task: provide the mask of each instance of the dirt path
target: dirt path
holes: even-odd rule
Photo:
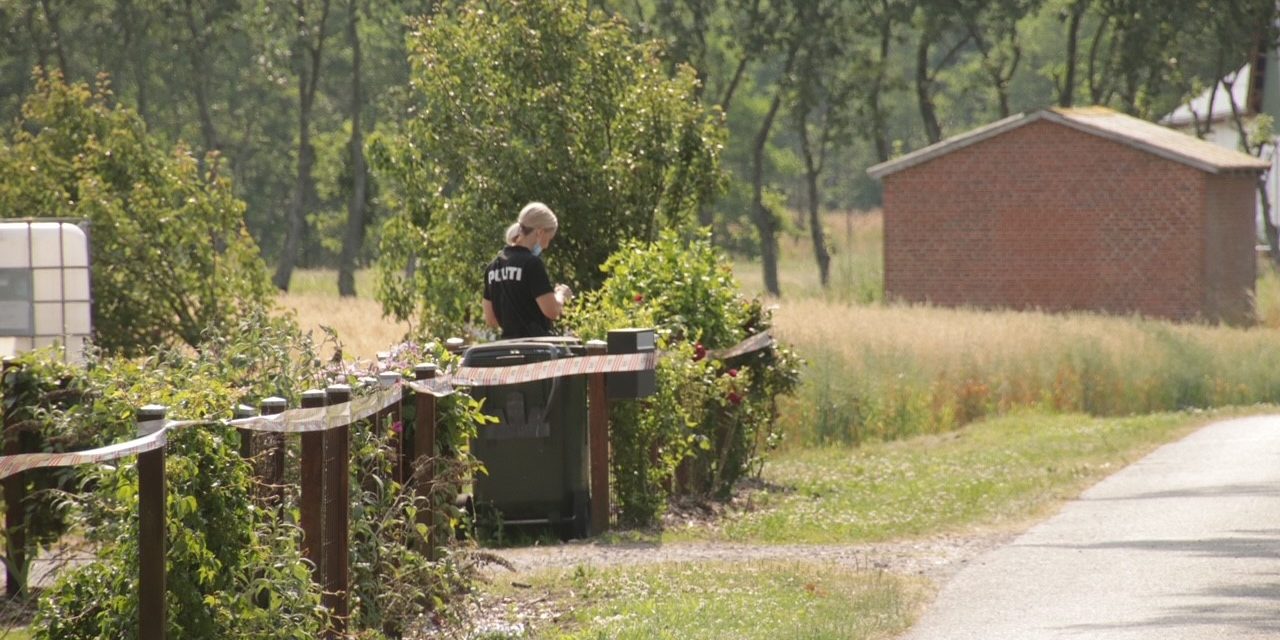
[[[515,572],[491,565],[485,572],[490,579],[497,580],[552,569],[569,569],[582,564],[598,568],[662,563],[771,560],[811,561],[863,570],[922,576],[937,582],[944,581],[975,557],[1012,539],[1013,533],[1000,532],[965,535],[949,535],[910,541],[848,545],[754,545],[733,543],[696,542],[665,544],[641,543],[604,544],[581,542],[550,546],[493,550],[494,554],[510,563]]]

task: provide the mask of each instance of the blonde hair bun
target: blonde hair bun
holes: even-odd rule
[[[527,229],[539,229],[554,230],[558,228],[558,221],[555,215],[548,206],[540,202],[530,202],[521,210],[516,223]]]

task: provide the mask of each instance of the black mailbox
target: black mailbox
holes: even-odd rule
[[[606,382],[607,394],[610,399],[637,399],[656,394],[656,371],[651,369],[642,371],[616,372],[606,374]],[[656,350],[656,334],[653,328],[630,328],[609,331],[607,337],[607,353],[612,354],[622,354],[651,352]]]

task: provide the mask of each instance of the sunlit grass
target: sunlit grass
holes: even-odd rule
[[[781,422],[792,443],[855,443],[946,431],[983,417],[1029,408],[1100,415],[1118,415],[1280,401],[1280,278],[1269,262],[1260,259],[1255,301],[1260,321],[1257,327],[1243,329],[1084,313],[1066,314],[893,305],[881,302],[883,224],[879,212],[852,215],[834,214],[825,217],[826,235],[833,246],[834,264],[830,289],[820,288],[811,244],[806,234],[782,239],[778,273],[784,297],[770,301],[775,307],[775,333],[809,361],[796,397],[785,402]],[[739,260],[735,270],[747,292],[759,293],[763,289],[759,263]]]
[[[1262,327],[1242,329],[1085,314],[1054,314],[875,305],[853,305],[816,299],[782,300],[776,311],[776,333],[808,360],[799,393],[784,406],[783,423],[793,441],[813,443],[851,443],[946,431],[982,417],[1027,408],[1108,416],[1280,401],[1280,330]]]
[[[402,341],[409,330],[409,324],[383,317],[380,304],[373,298],[373,273],[367,270],[356,273],[357,297],[341,299],[338,295],[336,270],[299,270],[294,273],[289,293],[281,293],[278,300],[282,306],[295,312],[301,328],[312,333],[318,344],[324,337],[321,327],[326,326],[334,330],[342,346],[344,360],[372,360],[377,354]],[[321,355],[326,358],[332,357],[332,349],[326,348]]]
[[[1164,444],[1208,422],[1239,414],[1232,411],[1168,413],[1120,418],[1096,418],[1080,415],[1019,414],[977,423],[955,432],[850,448],[811,448],[785,452],[771,458],[762,473],[768,489],[752,497],[753,508],[709,527],[701,525],[664,532],[663,540],[718,539],[757,543],[856,543],[925,536],[974,528],[1016,528],[1042,516],[1091,485]],[[1272,406],[1254,408],[1254,412],[1278,410]]]
[[[544,574],[534,579],[534,586],[557,598],[569,598],[576,603],[569,619],[552,628],[535,629],[532,637],[568,639],[607,638],[616,640],[635,639],[773,639],[778,638],[850,640],[891,638],[907,629],[931,591],[924,580],[802,562],[746,562],[681,564],[601,570],[581,569]]]

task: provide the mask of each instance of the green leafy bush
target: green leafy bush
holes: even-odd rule
[[[609,329],[630,326],[656,326],[664,356],[658,361],[658,394],[642,401],[613,403],[611,407],[612,472],[621,519],[628,524],[648,524],[662,511],[671,492],[721,496],[762,461],[760,447],[777,443],[775,398],[790,393],[796,385],[799,361],[790,350],[782,346],[727,360],[717,358],[714,351],[729,348],[747,337],[769,329],[771,317],[758,300],[746,300],[740,294],[729,263],[714,250],[705,231],[689,239],[665,230],[655,242],[628,241],[600,268],[608,277],[600,289],[580,297],[566,317],[582,338],[603,338]]]
[[[171,436],[166,458],[168,539],[169,636],[187,638],[315,638],[329,625],[309,566],[299,554],[297,488],[286,490],[283,513],[262,503],[249,463],[238,456],[239,434],[228,426],[200,425],[182,429]],[[143,359],[91,354],[86,369],[71,369],[30,353],[5,375],[4,404],[17,407],[41,449],[72,451],[124,440],[134,436],[134,408],[151,402],[167,405],[171,419],[228,419],[232,405],[278,394],[296,402],[302,390],[340,382],[356,385],[363,372],[341,366],[322,367],[309,340],[290,321],[262,316],[249,319],[224,335],[209,335],[199,350],[165,350]],[[471,560],[451,546],[461,515],[451,499],[475,466],[462,444],[485,419],[476,401],[463,393],[439,401],[440,450],[433,460],[438,474],[424,497],[396,481],[390,471],[403,425],[365,421],[352,428],[351,557],[352,613],[348,628],[370,636],[410,634],[425,612],[444,610],[450,595],[465,587]],[[38,474],[26,474],[30,489],[53,488],[28,503],[29,537],[47,545],[70,528],[84,533],[97,558],[87,565],[69,570],[40,599],[35,625],[38,638],[75,639],[129,637],[137,635],[137,477],[134,457],[111,464],[58,470],[57,483],[38,484]],[[434,344],[427,349],[400,347],[388,365],[403,373],[409,364],[431,359],[449,366],[452,356]],[[425,542],[431,525],[441,546],[433,558]],[[413,421],[412,403],[406,404],[402,419]],[[296,458],[296,437],[288,455]]]
[[[353,627],[383,631],[394,638],[410,633],[425,612],[446,610],[448,596],[463,590],[473,561],[452,544],[464,523],[462,510],[454,503],[467,478],[483,469],[465,445],[475,435],[477,426],[491,420],[480,411],[480,403],[463,392],[436,399],[437,449],[431,456],[413,461],[411,484],[426,481],[426,495],[419,495],[409,487],[391,480],[397,440],[406,436],[406,427],[417,419],[415,402],[403,405],[400,424],[360,424],[353,432],[352,502],[351,525]],[[435,342],[423,344],[407,343],[395,346],[380,366],[407,375],[415,364],[430,361],[447,370],[460,360]],[[434,534],[436,560],[426,552]],[[351,369],[343,375],[352,378],[361,372]]]
[[[373,139],[370,162],[386,180],[396,214],[383,227],[379,261],[379,298],[387,312],[400,319],[419,318],[436,332],[454,331],[480,314],[480,270],[501,245],[502,232],[527,201],[542,200],[556,212],[561,226],[547,264],[553,279],[587,291],[602,282],[597,266],[630,238],[653,239],[660,228],[689,226],[723,181],[718,158],[725,135],[717,119],[698,105],[696,73],[684,65],[668,77],[657,43],[636,43],[628,26],[578,4],[546,0],[492,2],[473,0],[413,22],[409,37],[412,88],[419,103],[400,136]]]
[[[257,248],[243,226],[244,205],[233,194],[230,182],[218,173],[219,162],[211,156],[204,167],[183,147],[167,151],[147,133],[143,120],[130,110],[115,104],[105,81],[94,90],[82,83],[66,84],[55,74],[38,78],[36,90],[27,99],[8,140],[0,141],[0,217],[44,217],[88,220],[92,260],[93,320],[97,344],[108,351],[141,354],[154,345],[198,344],[208,329],[225,330],[254,309],[273,304],[273,295]]]

